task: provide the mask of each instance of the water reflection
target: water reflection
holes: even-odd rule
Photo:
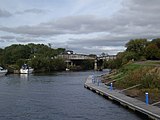
[[[8,83],[5,85],[14,86],[12,87],[16,87],[20,86],[18,87],[23,86],[27,84],[28,84],[29,78],[30,80],[30,75],[26,74],[13,74],[11,75],[7,75],[4,80],[6,80],[2,82],[6,83],[4,82]]]
[[[20,79],[23,80],[29,80],[29,74],[20,74]]]

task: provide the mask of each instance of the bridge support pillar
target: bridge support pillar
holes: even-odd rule
[[[97,60],[95,60],[94,65],[94,70],[98,71],[96,70],[98,70],[97,64]]]
[[[73,66],[73,62],[71,60],[71,66]]]

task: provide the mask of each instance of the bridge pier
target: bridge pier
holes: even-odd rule
[[[73,62],[71,60],[71,66],[73,66]]]
[[[94,65],[94,70],[97,71],[98,70],[97,61],[95,58]]]

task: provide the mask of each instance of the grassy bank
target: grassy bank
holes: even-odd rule
[[[113,70],[112,73],[103,77],[103,82],[107,84],[108,84],[112,81],[115,89],[123,90],[123,93],[129,96],[134,97],[143,101],[145,100],[145,92],[148,92],[149,94],[150,103],[154,103],[155,102],[160,101],[160,66],[159,68],[160,62],[158,61],[145,61],[141,62],[134,62],[126,64],[119,69],[117,70]]]

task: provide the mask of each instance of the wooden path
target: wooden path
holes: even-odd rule
[[[95,82],[96,83],[92,83],[92,76],[89,76],[86,81],[84,85],[84,87],[93,91],[114,101],[118,102],[122,105],[131,109],[135,111],[137,111],[146,115],[150,118],[152,119],[159,120],[160,120],[160,108],[157,107],[152,105],[145,105],[147,104],[134,98],[129,97],[115,90],[111,90],[104,85],[103,83],[98,84]]]

